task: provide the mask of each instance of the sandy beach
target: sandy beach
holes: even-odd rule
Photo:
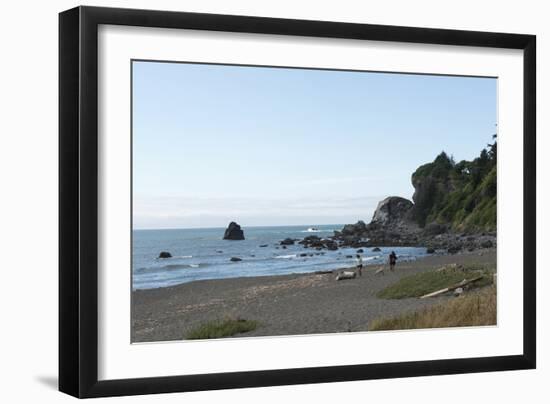
[[[257,321],[259,325],[255,330],[234,336],[241,337],[287,335],[364,331],[368,329],[369,321],[420,309],[450,298],[442,297],[423,299],[411,298],[395,300],[377,298],[375,293],[408,275],[433,270],[449,264],[481,264],[496,265],[496,249],[481,250],[450,255],[435,255],[414,261],[398,263],[393,273],[386,268],[383,275],[374,273],[379,269],[379,265],[367,266],[362,276],[352,280],[336,281],[336,273],[271,276],[196,281],[170,287],[134,291],[132,298],[132,342],[144,342],[178,340],[183,339],[188,331],[208,321],[229,318],[240,318]]]

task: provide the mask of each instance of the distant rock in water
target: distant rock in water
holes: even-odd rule
[[[237,257],[232,257],[231,256],[230,261],[235,262],[242,261],[242,259]]]
[[[285,238],[284,240],[280,241],[280,244],[284,246],[289,245],[294,245],[295,241],[294,239],[290,238]]]
[[[244,233],[240,226],[235,222],[231,222],[225,231],[223,239],[226,240],[244,240]]]
[[[158,258],[171,258],[172,256],[170,252],[163,251],[161,252],[160,253]]]

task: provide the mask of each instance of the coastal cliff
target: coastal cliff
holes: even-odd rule
[[[411,181],[415,189],[413,197],[414,205],[412,215],[415,221],[422,227],[430,223],[436,223],[448,225],[452,230],[473,232],[496,231],[496,216],[497,170],[496,164],[497,152],[497,146],[496,141],[487,148],[483,149],[478,157],[472,161],[462,161],[455,163],[453,159],[443,152],[431,163],[420,166],[412,175]]]
[[[422,165],[412,174],[411,181],[414,188],[413,201],[397,196],[387,197],[379,203],[369,224],[362,221],[344,226],[342,230],[335,232],[334,237],[341,246],[409,246],[422,245],[432,248],[443,248],[451,252],[493,247],[496,242],[496,168],[497,146],[496,141],[480,152],[480,156],[471,161],[464,160],[457,163],[444,152],[438,155],[433,162]]]

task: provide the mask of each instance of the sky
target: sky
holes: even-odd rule
[[[432,161],[443,150],[457,160],[472,160],[492,139],[497,121],[496,78],[483,78],[279,68],[134,61],[132,65],[133,198],[133,228],[176,228],[225,227],[232,220],[244,226],[307,225],[355,223],[358,219],[369,223],[378,202],[388,196],[412,197],[411,175],[418,166]]]

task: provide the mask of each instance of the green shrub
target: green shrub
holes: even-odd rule
[[[226,337],[255,330],[258,326],[258,322],[249,320],[239,319],[227,319],[223,320],[214,320],[201,325],[198,327],[191,330],[185,335],[185,339],[209,339]]]

